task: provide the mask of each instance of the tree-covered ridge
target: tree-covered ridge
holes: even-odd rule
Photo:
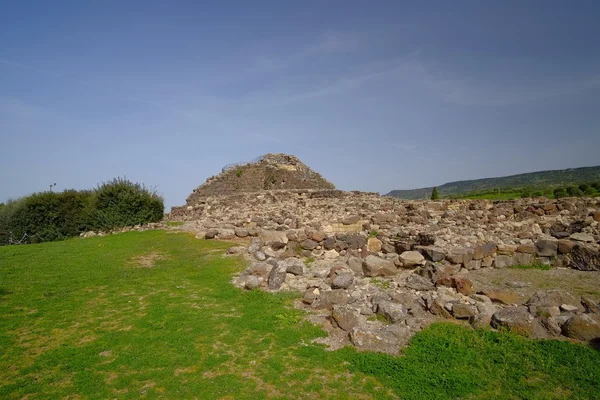
[[[578,186],[583,183],[591,186],[600,181],[600,166],[587,167],[568,169],[543,171],[500,177],[450,182],[437,187],[441,197],[463,197],[463,195],[473,195],[490,191],[502,192],[513,191],[544,192],[553,190],[560,187]],[[431,196],[433,187],[404,190],[392,190],[386,195],[403,199],[425,199]]]

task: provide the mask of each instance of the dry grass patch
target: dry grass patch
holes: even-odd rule
[[[151,253],[142,255],[132,258],[129,262],[130,265],[136,266],[140,268],[153,268],[156,262],[160,260],[167,260],[168,257],[156,251],[152,251]]]

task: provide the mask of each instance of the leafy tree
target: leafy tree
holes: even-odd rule
[[[439,200],[439,194],[437,186],[436,188],[435,186],[432,190],[431,196],[431,200]]]
[[[162,219],[164,212],[164,206],[163,199],[155,192],[138,183],[134,183],[123,178],[116,178],[111,181],[104,183],[95,189],[91,206],[90,221],[90,225],[95,229],[111,229],[119,227],[132,226],[149,222],[156,222]]]
[[[566,189],[567,192],[569,196],[582,196],[583,194],[583,193],[578,187],[574,186],[568,186]]]
[[[588,196],[593,196],[597,195],[596,189],[595,191],[594,188],[590,186],[584,192],[585,195]]]
[[[566,192],[565,188],[558,188],[554,190],[553,193],[556,199],[557,199],[569,196],[568,195],[567,190]]]
[[[9,244],[11,239],[27,238],[27,242],[42,242],[60,240],[91,230],[107,230],[162,220],[164,209],[163,199],[155,192],[147,189],[141,184],[131,182],[125,179],[118,178],[101,185],[94,190],[66,190],[60,193],[48,191],[33,194],[15,201],[10,200],[0,208],[0,245]]]
[[[589,188],[589,185],[584,183],[578,186],[581,191],[584,192]]]

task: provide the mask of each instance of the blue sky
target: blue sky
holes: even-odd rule
[[[168,206],[184,204],[187,194],[226,164],[251,159],[268,152],[293,153],[341,189],[383,192],[441,184],[449,181],[600,164],[600,3],[596,1],[441,1],[437,2],[367,1],[77,1],[32,2],[3,1],[0,10],[0,201],[47,189],[55,181],[57,189],[90,187],[120,175],[158,189]]]

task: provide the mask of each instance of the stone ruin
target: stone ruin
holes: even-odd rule
[[[234,284],[244,289],[269,291],[294,290],[303,294],[295,305],[312,312],[310,319],[322,325],[330,334],[324,341],[334,349],[351,343],[359,348],[395,354],[417,332],[433,322],[448,319],[478,327],[505,328],[538,338],[559,338],[598,343],[600,336],[599,295],[576,296],[562,288],[538,290],[523,297],[518,290],[525,282],[504,282],[502,286],[474,279],[483,271],[501,270],[514,265],[545,264],[558,274],[575,274],[600,290],[600,198],[570,198],[555,200],[540,198],[505,201],[468,200],[405,201],[372,193],[339,191],[293,156],[267,155],[259,163],[231,168],[198,188],[188,197],[186,206],[174,208],[166,218],[185,222],[183,229],[195,232],[198,238],[231,240],[243,243],[228,250],[228,254],[243,254],[250,262],[249,267],[233,279]],[[266,185],[269,169],[279,171],[274,186]],[[243,178],[248,180],[237,184],[230,183]]]
[[[259,192],[267,190],[304,189],[335,189],[334,185],[322,178],[320,174],[314,172],[293,155],[279,154],[267,154],[247,163],[230,164],[224,167],[221,174],[211,177],[202,185],[193,191],[187,200],[188,207],[195,205],[205,197],[229,195],[236,193]]]

